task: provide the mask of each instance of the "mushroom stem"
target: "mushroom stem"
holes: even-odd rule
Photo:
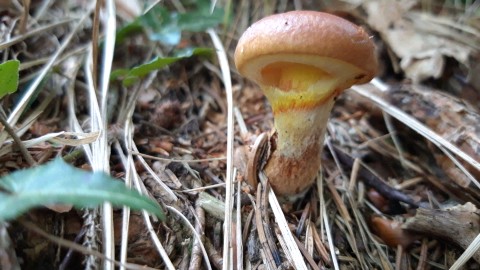
[[[321,155],[327,121],[334,103],[332,97],[323,104],[312,110],[306,111],[296,111],[293,115],[286,113],[279,113],[275,115],[275,131],[271,139],[272,151],[270,158],[265,167],[266,174],[274,190],[280,194],[289,195],[297,194],[309,187],[314,181],[320,169],[321,161]],[[291,187],[295,187],[294,191]]]
[[[282,67],[267,67],[261,72],[278,79],[274,82],[269,82],[269,86],[262,86],[263,90],[271,104],[275,120],[274,124],[275,130],[271,137],[272,153],[264,169],[274,190],[280,194],[291,195],[299,193],[312,184],[320,168],[321,161],[320,156],[324,138],[326,126],[334,101],[336,80],[332,79],[329,75],[317,68],[301,64],[295,64]],[[296,187],[293,191],[291,187]]]

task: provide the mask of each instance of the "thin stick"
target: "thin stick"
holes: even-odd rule
[[[201,237],[201,239],[195,238],[192,249],[191,253],[191,257],[189,266],[188,270],[195,270],[201,268],[202,258],[202,250],[201,246],[203,241],[205,237]],[[198,221],[195,225],[196,232],[200,235],[204,235],[205,225],[205,211],[200,206],[198,202],[196,202],[195,207],[195,213],[197,217],[196,221]],[[208,262],[208,257],[206,253],[203,253],[205,257],[205,261]]]
[[[182,162],[195,163],[215,161],[223,160],[227,159],[224,157],[210,158],[200,159],[196,159],[186,160],[182,159],[166,158],[158,157],[138,152],[132,151],[132,155],[135,155],[144,157],[149,159],[162,161],[173,162]]]
[[[0,43],[0,51],[2,51],[9,47],[10,47],[24,40],[37,34],[44,33],[54,28],[59,27],[72,22],[76,20],[69,18],[67,19],[59,20],[59,21],[46,25],[39,27],[21,35],[16,36],[4,42]]]
[[[218,183],[220,184],[215,184],[207,186],[200,187],[189,189],[181,190],[177,192],[180,192],[184,193],[193,192],[202,191],[215,188],[221,187],[225,186],[225,183]]]
[[[333,263],[332,262],[329,256],[328,252],[322,242],[319,234],[316,228],[314,223],[311,220],[310,222],[310,226],[312,229],[312,233],[314,240],[315,247],[317,248],[317,251],[322,259],[326,264],[330,265]]]
[[[5,131],[9,134],[19,149],[19,150],[29,165],[33,167],[37,165],[35,160],[34,160],[32,156],[23,144],[21,140],[10,125],[6,120],[3,115],[4,114],[0,114],[0,122],[4,127]]]
[[[26,30],[28,24],[29,12],[30,8],[31,0],[23,0],[24,5],[23,9],[23,13],[21,18],[20,27],[20,33],[24,33]]]

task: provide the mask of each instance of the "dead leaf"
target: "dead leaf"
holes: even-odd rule
[[[389,2],[381,1],[367,1],[363,5],[368,15],[367,20],[370,26],[381,34],[382,38],[389,46],[394,53],[400,60],[400,66],[405,73],[406,77],[417,83],[429,78],[438,78],[442,75],[445,65],[445,57],[452,57],[467,67],[469,64],[469,59],[474,49],[474,45],[470,46],[463,41],[461,33],[452,18],[444,16],[441,21],[432,17],[434,16],[411,10],[417,1],[407,0],[401,1]]]

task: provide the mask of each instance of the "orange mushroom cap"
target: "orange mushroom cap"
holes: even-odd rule
[[[366,83],[375,76],[378,66],[374,51],[374,44],[364,29],[342,18],[327,13],[312,11],[293,11],[266,17],[251,25],[240,38],[235,53],[235,63],[238,70],[241,74],[261,85],[269,81],[261,74],[264,68],[275,63],[297,63],[315,67],[331,75],[344,78],[339,88],[347,88],[354,84]]]

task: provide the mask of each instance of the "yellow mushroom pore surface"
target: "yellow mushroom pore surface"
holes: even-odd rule
[[[262,69],[261,74],[263,79],[263,83],[262,87],[269,101],[271,102],[272,108],[275,114],[295,110],[310,110],[322,104],[334,94],[334,88],[337,80],[327,73],[316,67],[298,63],[278,62],[269,65]]]

